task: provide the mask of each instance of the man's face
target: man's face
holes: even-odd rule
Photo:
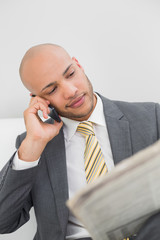
[[[85,74],[83,68],[79,64],[73,57],[72,59],[67,55],[60,54],[55,56],[51,54],[40,57],[29,63],[28,68],[25,75],[26,81],[28,85],[28,88],[32,93],[50,101],[51,105],[53,105],[57,111],[61,116],[76,120],[78,121],[87,120],[91,114],[95,106],[96,102],[96,98],[93,92],[92,86],[89,80]]]

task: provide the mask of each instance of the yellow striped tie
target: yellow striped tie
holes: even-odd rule
[[[85,166],[86,177],[87,183],[90,183],[91,182],[99,176],[101,175],[105,175],[107,173],[108,169],[104,160],[104,156],[103,155],[97,139],[94,133],[92,124],[93,123],[85,121],[87,122],[82,122],[78,125],[77,130],[79,132],[85,136],[86,138],[86,146],[84,154]]]

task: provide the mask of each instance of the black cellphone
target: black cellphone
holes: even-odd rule
[[[61,122],[61,120],[58,114],[53,106],[49,105],[48,108],[49,106],[50,112],[48,115],[53,119],[58,122]]]

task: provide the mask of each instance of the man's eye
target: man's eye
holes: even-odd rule
[[[71,77],[74,73],[74,71],[70,73],[70,75]]]
[[[49,94],[53,93],[56,89],[58,87],[54,87],[48,94]]]
[[[73,76],[75,72],[76,71],[72,71],[68,76],[69,77]]]

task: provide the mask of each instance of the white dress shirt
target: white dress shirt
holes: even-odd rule
[[[85,137],[80,133],[76,131],[79,122],[77,121],[62,117],[62,120],[64,124],[63,127],[65,141],[66,157],[67,169],[69,192],[69,197],[70,199],[74,194],[87,184],[86,181],[84,166],[84,159],[85,141]],[[109,172],[114,166],[114,165],[108,133],[104,115],[103,110],[103,105],[100,97],[96,94],[97,99],[97,103],[93,112],[88,120],[92,122],[93,124],[94,131],[99,143],[104,156],[105,161]],[[68,240],[84,237],[88,237],[89,233],[85,230],[82,224],[70,213],[69,216],[69,221],[67,227],[67,234],[66,239],[70,239]],[[39,160],[32,162],[26,162],[18,159],[18,153],[14,158],[12,167],[16,170],[20,170],[36,166]]]

